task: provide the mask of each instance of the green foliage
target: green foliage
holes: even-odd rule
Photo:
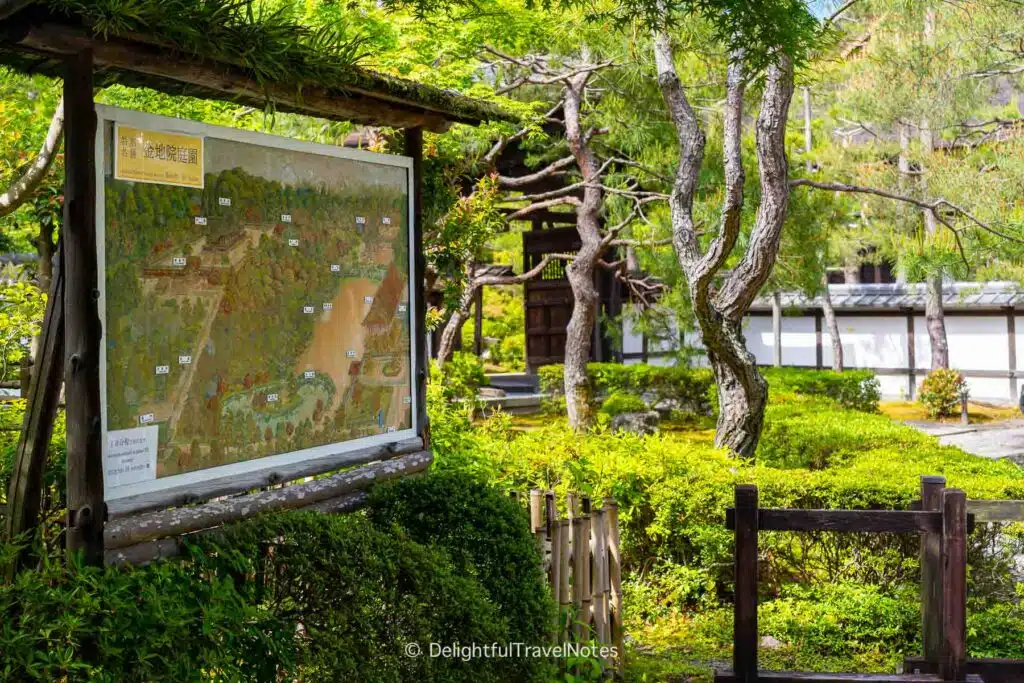
[[[481,360],[470,352],[458,351],[453,353],[452,358],[442,366],[440,373],[433,365],[431,385],[437,385],[441,399],[449,403],[461,402],[471,416],[475,410],[478,392],[481,386],[487,384],[487,378]]]
[[[166,561],[135,569],[69,567],[53,560],[0,586],[0,610],[5,626],[0,632],[0,678],[6,680],[142,682],[324,680],[394,683],[401,681],[549,681],[552,670],[550,662],[491,659],[460,660],[428,657],[428,643],[548,642],[553,621],[553,609],[524,512],[502,494],[476,480],[449,474],[405,481],[373,494],[369,513],[338,516],[299,512],[269,515],[224,528],[221,534],[196,539],[184,559]],[[407,642],[423,646],[424,657],[405,656]],[[0,560],[13,550],[0,545]]]
[[[39,334],[47,297],[34,285],[28,282],[12,282],[0,281],[0,381],[13,381],[19,378],[19,365],[23,358],[29,355],[29,348],[34,337]]]
[[[968,389],[965,377],[959,371],[943,368],[938,368],[931,371],[922,382],[919,390],[918,399],[926,408],[930,416],[934,418],[951,416],[958,411],[962,397],[967,395]]]
[[[608,395],[603,401],[600,408],[601,412],[611,417],[624,413],[629,413],[644,412],[648,410],[647,403],[641,398],[633,394],[624,393],[616,391]]]
[[[591,395],[601,398],[617,393],[642,397],[647,404],[656,406],[664,401],[669,401],[678,405],[684,410],[700,414],[710,413],[709,393],[713,385],[713,376],[709,369],[681,366],[657,366],[645,364],[627,365],[615,363],[588,363],[587,370]],[[557,396],[562,393],[563,365],[549,365],[539,368],[538,372],[541,391]]]
[[[762,368],[761,373],[768,381],[771,389],[775,391],[790,392],[803,395],[815,395],[826,396],[833,399],[846,408],[870,413],[877,412],[880,398],[880,385],[872,370],[849,370],[839,373],[828,370],[821,371],[791,368]]]

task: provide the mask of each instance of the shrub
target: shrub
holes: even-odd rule
[[[847,408],[870,413],[877,412],[880,398],[880,385],[874,373],[869,370],[849,370],[839,373],[829,370],[814,370],[799,368],[761,368],[762,375],[767,379],[772,390],[805,395],[827,396]]]
[[[934,418],[950,416],[957,412],[962,396],[966,396],[968,390],[965,377],[959,372],[951,369],[938,368],[931,371],[922,382],[919,391],[919,400],[927,409],[929,416]]]
[[[372,495],[369,514],[330,515],[308,512],[286,512],[248,520],[190,542],[184,558],[133,569],[67,567],[58,561],[47,561],[39,571],[20,572],[13,583],[0,584],[0,653],[0,680],[144,682],[326,680],[395,683],[402,681],[551,681],[552,664],[545,660],[451,659],[427,657],[428,643],[519,642],[548,644],[554,613],[525,513],[514,502],[478,481],[451,473],[400,482]],[[423,646],[424,657],[406,657],[404,647],[413,641]],[[13,548],[0,544],[0,560],[5,560]]]
[[[648,410],[648,406],[642,398],[632,394],[617,392],[613,392],[603,401],[600,409],[602,413],[613,417],[620,414],[629,413],[644,412]]]
[[[673,403],[684,411],[702,414],[710,414],[709,391],[713,386],[713,375],[709,369],[683,366],[657,366],[644,364],[628,365],[613,363],[589,363],[587,367],[591,395],[603,399],[615,393],[632,395],[642,397],[647,404],[656,406],[664,402]],[[557,396],[562,393],[563,365],[542,366],[538,371],[541,391]]]

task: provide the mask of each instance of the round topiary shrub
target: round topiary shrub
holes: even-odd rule
[[[961,400],[961,396],[967,396],[968,388],[963,374],[955,370],[943,368],[939,368],[931,371],[923,381],[919,390],[919,400],[926,408],[932,418],[950,416],[956,413]]]
[[[636,395],[622,392],[614,392],[607,397],[602,403],[600,411],[612,417],[626,413],[638,413],[647,412],[649,409],[646,403],[643,399]]]

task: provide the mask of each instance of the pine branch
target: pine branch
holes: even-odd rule
[[[16,210],[29,199],[44,179],[55,158],[63,140],[64,116],[64,110],[63,99],[61,99],[51,120],[47,134],[38,153],[22,175],[9,186],[7,190],[0,195],[0,217],[7,215]]]

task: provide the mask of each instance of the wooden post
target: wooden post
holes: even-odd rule
[[[570,592],[570,537],[574,530],[572,523],[568,520],[564,519],[558,521],[559,531],[558,539],[559,543],[559,581],[558,596],[560,612],[560,619],[571,613],[569,608],[572,603]],[[566,630],[560,629],[559,640],[565,640],[567,634]]]
[[[607,512],[606,522],[609,552],[609,607],[611,644],[616,648],[617,654],[616,668],[621,674],[624,666],[624,632],[622,620],[621,554],[620,549],[620,537],[618,523],[618,508],[614,499],[608,496],[603,503]]]
[[[1006,314],[1008,345],[1008,368],[1010,395],[1011,400],[1015,402],[1019,401],[1018,388],[1018,383],[1016,373],[1017,368],[1016,349],[1016,335],[1015,312],[1014,307],[1009,307]]]
[[[482,356],[483,345],[482,347],[483,301],[483,286],[477,288],[474,298],[474,354],[478,357]]]
[[[577,630],[578,640],[584,642],[590,640],[590,626],[592,622],[592,596],[591,547],[590,542],[592,529],[590,515],[585,513],[580,516],[581,526],[580,540],[581,562],[576,568],[575,579],[579,581],[581,600],[580,611],[578,617]]]
[[[530,492],[530,510],[531,530],[543,544],[544,538],[544,522],[543,517],[544,513],[543,502],[543,492],[538,489],[532,489]]]
[[[815,328],[816,369],[821,370],[823,367],[823,324],[821,311],[815,309],[815,318],[814,316]],[[826,287],[828,286],[826,281]]]
[[[581,632],[580,624],[583,620],[583,596],[584,590],[582,578],[583,572],[582,568],[588,560],[584,531],[583,518],[577,514],[571,519],[572,533],[572,597],[573,609],[568,622],[569,631],[576,634],[577,638]]]
[[[966,494],[961,489],[945,489],[942,493],[943,532],[942,549],[942,573],[943,617],[942,650],[939,662],[939,671],[944,681],[964,681],[966,657],[966,529],[967,525],[966,506]]]
[[[559,530],[560,532],[555,504],[554,492],[549,490],[545,493],[546,515],[546,534],[550,542],[549,580],[554,600],[560,603],[560,597],[558,592],[560,585],[559,575],[560,565],[560,558],[559,553],[560,547]]]
[[[599,643],[608,644],[607,607],[607,595],[604,589],[607,567],[605,519],[604,509],[596,509],[591,516],[594,552],[593,553],[593,593],[592,597],[595,633]]]
[[[430,433],[426,402],[426,385],[429,372],[428,340],[429,336],[426,326],[427,294],[424,277],[426,272],[422,219],[423,135],[423,128],[413,127],[405,130],[404,141],[404,155],[411,158],[413,163],[411,192],[413,203],[411,226],[413,238],[414,260],[413,284],[416,298],[414,313],[415,328],[418,339],[416,358],[417,375],[414,389],[417,401],[416,421],[426,449],[430,449]]]
[[[105,518],[102,459],[99,357],[102,329],[98,311],[98,276],[95,213],[96,194],[95,143],[97,121],[93,98],[93,61],[91,51],[86,50],[67,57],[64,84],[66,168],[63,249],[65,273],[65,380],[67,431],[67,549],[69,553],[82,553],[85,564],[101,565],[103,561],[103,526]]]
[[[907,341],[908,363],[909,374],[908,375],[908,391],[907,396],[908,400],[913,400],[916,392],[916,379],[915,318],[912,308],[907,314]]]
[[[62,259],[58,256],[47,303],[27,398],[23,425],[14,461],[8,496],[6,523],[6,538],[11,539],[20,534],[35,529],[39,523],[44,470],[64,376],[64,279]],[[27,556],[27,552],[21,551],[8,569],[11,578]]]
[[[920,559],[921,575],[921,596],[923,655],[926,660],[938,664],[942,633],[942,553],[941,549],[942,537],[940,533],[923,533],[921,537]],[[921,498],[923,511],[942,511],[942,493],[947,481],[943,476],[921,476]]]
[[[757,683],[758,654],[757,614],[758,598],[757,589],[758,567],[758,491],[755,485],[737,485],[735,489],[735,579],[734,636],[733,668],[738,683]]]

